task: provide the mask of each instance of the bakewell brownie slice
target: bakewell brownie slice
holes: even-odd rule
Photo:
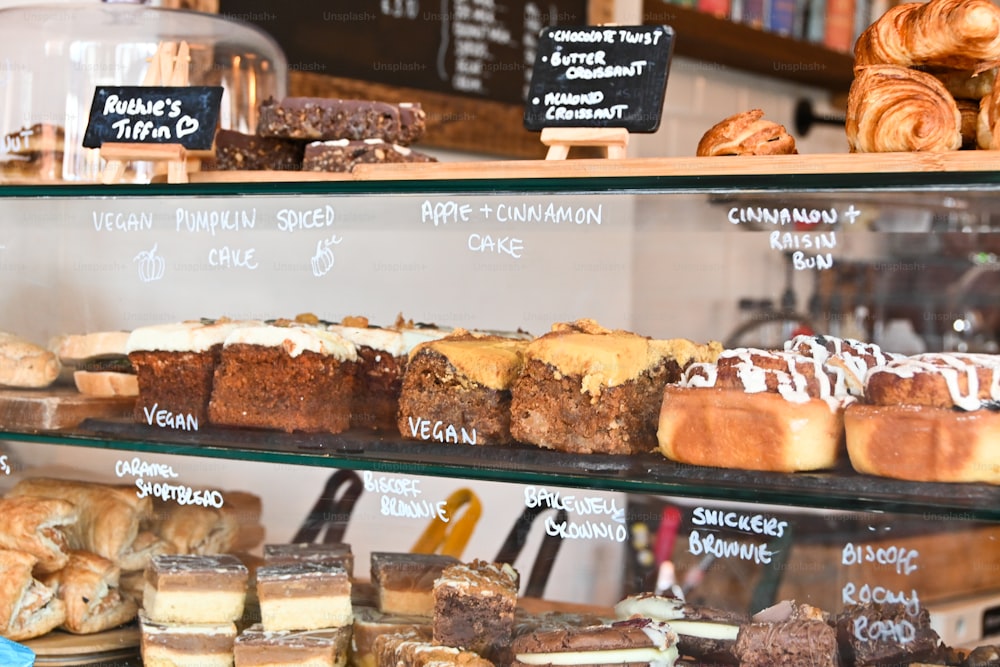
[[[225,340],[216,372],[208,411],[211,424],[293,431],[338,433],[348,429],[357,357],[355,347],[343,338],[320,327],[292,325],[264,324],[235,330]]]
[[[509,564],[478,560],[448,567],[434,583],[433,641],[442,645],[468,649],[489,659],[498,658],[508,653],[513,637],[519,580],[518,572]]]
[[[347,626],[317,631],[266,631],[261,624],[256,624],[241,632],[236,639],[234,649],[234,667],[295,667],[299,665],[313,667],[343,667],[347,664],[350,646],[351,627]]]
[[[211,396],[214,374],[220,358],[224,341],[231,332],[251,323],[223,318],[216,320],[195,320],[139,327],[131,332],[126,343],[126,354],[136,372],[139,392],[134,411],[135,421],[149,425],[197,431],[199,425],[208,422],[208,404]]]
[[[303,562],[290,564],[272,565],[266,564],[258,567],[256,574],[256,588],[261,614],[261,624],[266,631],[307,630],[340,627],[352,624],[351,581],[343,567]]]
[[[398,426],[401,436],[406,439],[477,445],[510,444],[513,440],[510,430],[511,385],[521,370],[527,341],[499,336],[474,333],[457,328],[453,333],[439,340],[420,344],[410,352],[399,401]]]
[[[684,339],[656,340],[623,330],[608,330],[591,320],[584,319],[569,323],[558,323],[547,333],[533,340],[526,348],[524,369],[512,385],[511,432],[516,440],[545,448],[578,453],[628,454],[651,451],[657,447],[656,432],[664,386],[680,379],[681,372],[690,362],[713,361],[722,350],[718,343],[702,345]]]
[[[146,569],[143,594],[143,612],[150,621],[157,623],[223,624],[235,622],[242,617],[246,599],[249,571],[245,564],[233,555],[161,555],[153,557]]]
[[[370,577],[376,592],[378,609],[383,613],[432,617],[434,609],[434,583],[446,568],[461,563],[458,559],[448,555],[393,552],[372,552],[370,556]]]

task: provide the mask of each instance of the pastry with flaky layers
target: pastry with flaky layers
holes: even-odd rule
[[[683,339],[656,340],[628,331],[606,329],[591,319],[553,325],[551,331],[528,344],[525,353],[525,366],[512,387],[511,430],[516,440],[545,448],[577,453],[629,454],[653,451],[656,447],[657,416],[664,386],[680,379],[681,373],[691,362],[713,362],[722,350],[720,343],[699,344]]]
[[[23,551],[0,549],[0,635],[15,642],[43,635],[62,624],[66,618],[65,604],[56,596],[55,591],[35,578],[32,572],[38,559],[33,555]]]
[[[1000,438],[1000,354],[927,353],[898,359],[868,373],[865,384],[865,400],[849,408],[845,414],[847,446],[851,463],[859,472],[894,478],[922,481],[1000,483],[1000,453],[994,445]]]
[[[134,619],[138,610],[137,602],[119,588],[120,569],[110,560],[88,551],[71,551],[67,566],[45,579],[44,583],[55,590],[59,599],[65,603],[66,618],[61,628],[73,634],[91,634],[119,626]]]
[[[849,394],[845,372],[820,357],[811,357],[792,351],[739,348],[724,351],[715,364],[691,364],[680,382],[666,387],[661,408],[658,432],[659,451],[671,460],[703,466],[786,472],[831,468],[838,462],[842,446],[844,406],[855,399]]]

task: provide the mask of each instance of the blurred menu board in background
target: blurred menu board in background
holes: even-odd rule
[[[262,0],[220,0],[219,14],[252,23],[271,34],[285,51],[291,71],[300,71],[516,104],[522,104],[530,81],[539,32],[547,26],[587,24],[587,0],[314,0],[297,0],[281,4]]]

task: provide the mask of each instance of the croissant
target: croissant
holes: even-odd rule
[[[849,91],[845,130],[851,152],[868,152],[947,151],[958,150],[962,144],[961,126],[962,120],[957,104],[938,79],[929,74],[905,67],[890,65],[876,65],[858,69]]]
[[[993,67],[980,72],[976,72],[968,70],[960,70],[933,68],[924,70],[933,75],[941,81],[952,96],[957,99],[979,100],[990,93],[996,80],[997,68]]]
[[[996,87],[991,93],[980,100],[977,117],[976,136],[977,148],[991,150],[1000,148],[1000,128],[998,124],[1000,120],[1000,87]]]
[[[796,154],[797,150],[794,139],[781,124],[771,121],[763,120],[763,110],[753,109],[729,117],[716,124],[705,133],[699,142],[696,152],[698,156],[749,155],[763,155]]]
[[[926,3],[910,2],[894,6],[884,13],[861,34],[854,45],[855,67],[877,64],[892,64],[910,66],[929,66],[982,71],[1000,64],[1000,9],[989,0],[930,0]]]
[[[961,148],[966,150],[978,148],[979,132],[979,113],[981,106],[980,100],[956,99],[956,103],[959,109],[962,121],[961,127],[962,143]]]

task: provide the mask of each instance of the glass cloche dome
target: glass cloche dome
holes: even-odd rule
[[[189,85],[224,87],[219,122],[221,128],[250,132],[256,129],[258,105],[269,97],[283,98],[287,85],[287,61],[279,46],[269,36],[252,26],[214,14],[151,7],[139,2],[104,2],[23,5],[0,10],[0,183],[68,181],[73,182],[99,181],[103,167],[98,149],[84,148],[82,143],[96,86],[141,86],[150,61],[162,42],[187,42],[190,48]],[[148,182],[154,173],[153,163],[131,163],[124,180],[131,182]]]

